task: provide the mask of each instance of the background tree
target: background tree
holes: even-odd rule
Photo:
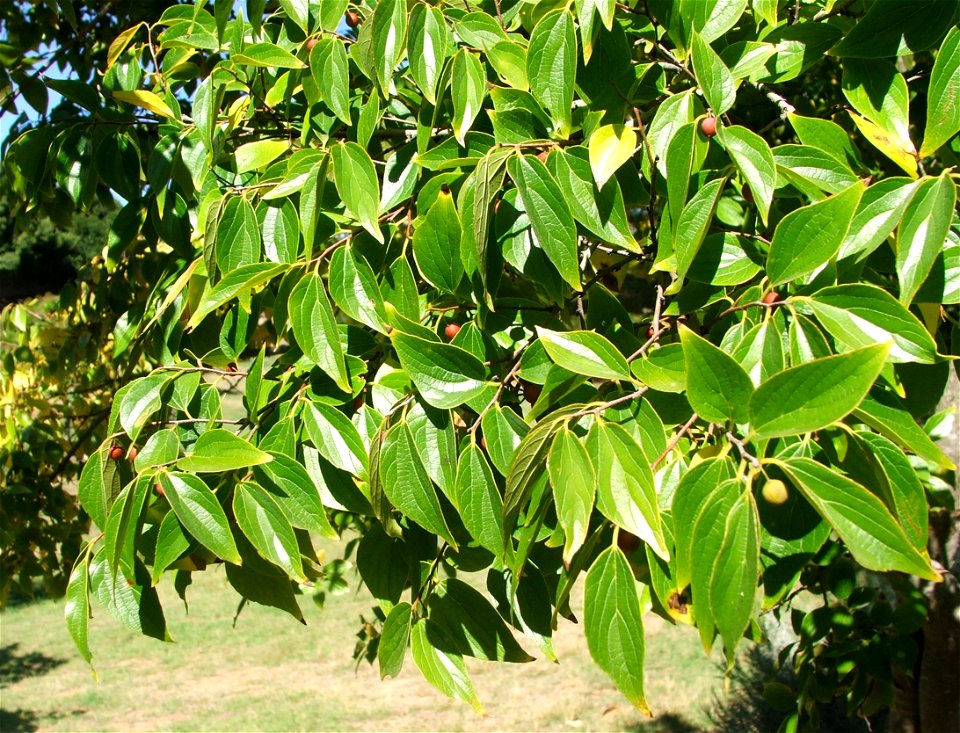
[[[932,698],[958,682],[949,675],[905,705],[924,665],[948,648],[957,624],[924,628],[931,587],[939,588],[936,614],[956,608],[956,522],[955,467],[933,441],[950,416],[933,413],[957,352],[960,285],[954,172],[959,125],[960,41],[954,1],[829,3],[544,1],[459,3],[249,1],[236,16],[231,2],[179,4],[124,31],[109,46],[101,76],[58,88],[82,116],[28,130],[10,145],[4,163],[15,191],[47,208],[121,198],[105,250],[105,287],[91,296],[118,314],[111,353],[123,369],[103,443],[82,469],[79,500],[101,532],[83,547],[67,590],[67,623],[85,658],[90,597],[134,629],[167,638],[155,584],[167,573],[183,595],[194,572],[217,560],[242,599],[277,606],[299,619],[297,588],[324,575],[310,537],[359,533],[355,564],[379,605],[361,652],[394,676],[407,656],[440,691],[480,708],[463,657],[523,663],[531,658],[514,634],[550,658],[551,634],[576,582],[585,575],[584,630],[593,658],[643,711],[643,613],[696,627],[706,650],[721,646],[731,666],[741,637],[761,638],[761,620],[790,621],[798,636],[783,658],[799,672],[797,689],[769,688],[789,712],[785,729],[817,725],[819,703],[842,696],[852,714],[871,715],[900,697],[900,729],[951,730],[956,712]],[[215,381],[233,376],[244,362],[244,415],[225,418]],[[157,368],[129,382],[143,360]]]

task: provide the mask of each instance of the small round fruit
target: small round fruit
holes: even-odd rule
[[[711,115],[704,118],[701,122],[701,132],[708,137],[712,137],[716,135],[717,129],[717,117]]]
[[[160,483],[156,483],[154,487],[154,489],[158,496],[163,497],[165,496],[165,492]]]
[[[744,184],[741,189],[741,193],[744,200],[751,204],[755,202],[755,200],[750,187],[748,184]]]
[[[310,37],[306,42],[306,47],[308,52],[313,50],[313,49],[318,43],[319,39],[315,37]]]
[[[655,334],[655,330],[653,326],[651,326],[647,328],[646,332],[646,336],[648,339],[653,338]]]
[[[542,391],[542,386],[527,381],[523,381],[521,386],[524,398],[528,403],[533,404],[537,401]]]
[[[782,505],[788,500],[789,496],[788,490],[786,484],[782,481],[778,479],[773,479],[766,482],[763,487],[761,492],[764,499],[769,503],[775,505]]]
[[[138,454],[137,448],[135,446],[131,446],[127,454],[128,460],[133,461],[135,460]]]
[[[617,539],[617,544],[620,550],[626,554],[631,554],[639,549],[641,541],[637,536],[625,530],[620,529]]]
[[[109,457],[114,461],[118,461],[122,459],[124,455],[124,451],[121,446],[117,445],[113,445],[110,449],[109,453]]]
[[[360,21],[360,16],[354,11],[348,11],[345,15],[345,20],[347,25],[351,28],[355,28],[359,25]]]
[[[481,436],[479,443],[479,444],[483,451],[487,452],[487,444],[484,436]]]
[[[547,161],[548,155],[548,151],[546,150],[541,150],[537,155],[537,157],[540,161],[541,162],[545,164]]]
[[[769,306],[779,301],[781,296],[776,291],[772,291],[767,293],[762,300],[763,304]]]
[[[363,394],[361,393],[354,399],[353,406],[354,411],[359,411],[363,407],[365,403],[365,399]]]
[[[452,322],[447,324],[444,328],[444,333],[447,338],[451,340],[455,338],[460,331],[462,327],[458,324]]]

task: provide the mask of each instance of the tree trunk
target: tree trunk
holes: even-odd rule
[[[937,510],[930,513],[930,557],[943,567],[943,581],[939,583],[924,582],[921,587],[929,603],[928,617],[920,635],[920,656],[914,678],[898,683],[897,697],[890,721],[890,733],[957,733],[960,729],[960,511]],[[938,410],[953,409],[956,414],[951,434],[941,442],[944,451],[956,465],[960,465],[960,384],[955,371],[951,368],[950,377]],[[954,488],[956,506],[960,506],[960,470]]]

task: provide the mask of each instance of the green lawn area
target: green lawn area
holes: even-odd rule
[[[127,631],[95,605],[90,639],[99,682],[77,654],[62,622],[63,604],[47,600],[8,609],[2,616],[0,730],[194,731],[393,730],[456,731],[532,730],[577,731],[641,730],[646,732],[679,733],[703,730],[707,726],[706,710],[723,691],[722,673],[715,661],[705,658],[695,632],[647,616],[647,695],[657,717],[650,721],[631,707],[590,659],[580,628],[563,621],[555,639],[560,664],[540,659],[528,665],[500,665],[470,660],[470,669],[487,713],[481,718],[465,705],[448,700],[423,681],[409,656],[399,678],[381,682],[376,668],[363,662],[356,669],[352,656],[361,614],[368,615],[372,601],[364,590],[328,597],[324,610],[303,598],[306,627],[273,609],[250,604],[231,627],[238,598],[226,582],[222,569],[215,566],[197,576],[188,593],[189,614],[168,581],[161,583],[160,594],[175,643],[164,644]],[[335,545],[326,548],[330,558],[339,550]],[[347,576],[354,587],[357,583],[352,570]]]

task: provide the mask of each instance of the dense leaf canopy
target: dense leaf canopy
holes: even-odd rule
[[[754,0],[480,0],[473,2],[298,0],[196,1],[132,19],[100,54],[96,73],[58,82],[17,66],[9,76],[24,96],[56,91],[71,110],[24,122],[7,146],[4,167],[13,189],[38,212],[118,201],[90,305],[113,313],[104,353],[120,374],[102,439],[79,475],[79,502],[98,530],[80,552],[67,589],[68,628],[88,660],[87,617],[91,597],[133,629],[168,639],[155,584],[168,576],[183,595],[194,572],[221,561],[238,596],[301,616],[297,596],[326,577],[313,543],[318,537],[359,536],[355,565],[379,605],[360,652],[395,676],[407,656],[439,691],[481,708],[463,657],[512,662],[554,655],[551,635],[578,579],[585,577],[583,627],[592,656],[629,700],[643,711],[644,614],[696,627],[706,650],[720,646],[732,666],[741,637],[759,638],[764,615],[794,619],[801,672],[794,723],[835,694],[866,715],[892,700],[891,669],[910,669],[912,657],[884,647],[914,629],[870,612],[878,603],[913,609],[918,594],[907,578],[940,579],[927,550],[928,513],[947,503],[953,466],[934,441],[942,416],[930,416],[959,347],[960,259],[954,166],[960,149],[960,34],[953,0],[917,0],[905,14],[894,3]],[[840,581],[856,572],[885,574],[890,594]],[[792,605],[800,587],[822,595],[824,607],[801,611]],[[226,383],[243,390],[240,411],[221,399]],[[26,314],[14,307],[4,328],[25,333]],[[828,631],[844,653],[817,659]],[[0,382],[8,390],[20,368],[10,358]]]

